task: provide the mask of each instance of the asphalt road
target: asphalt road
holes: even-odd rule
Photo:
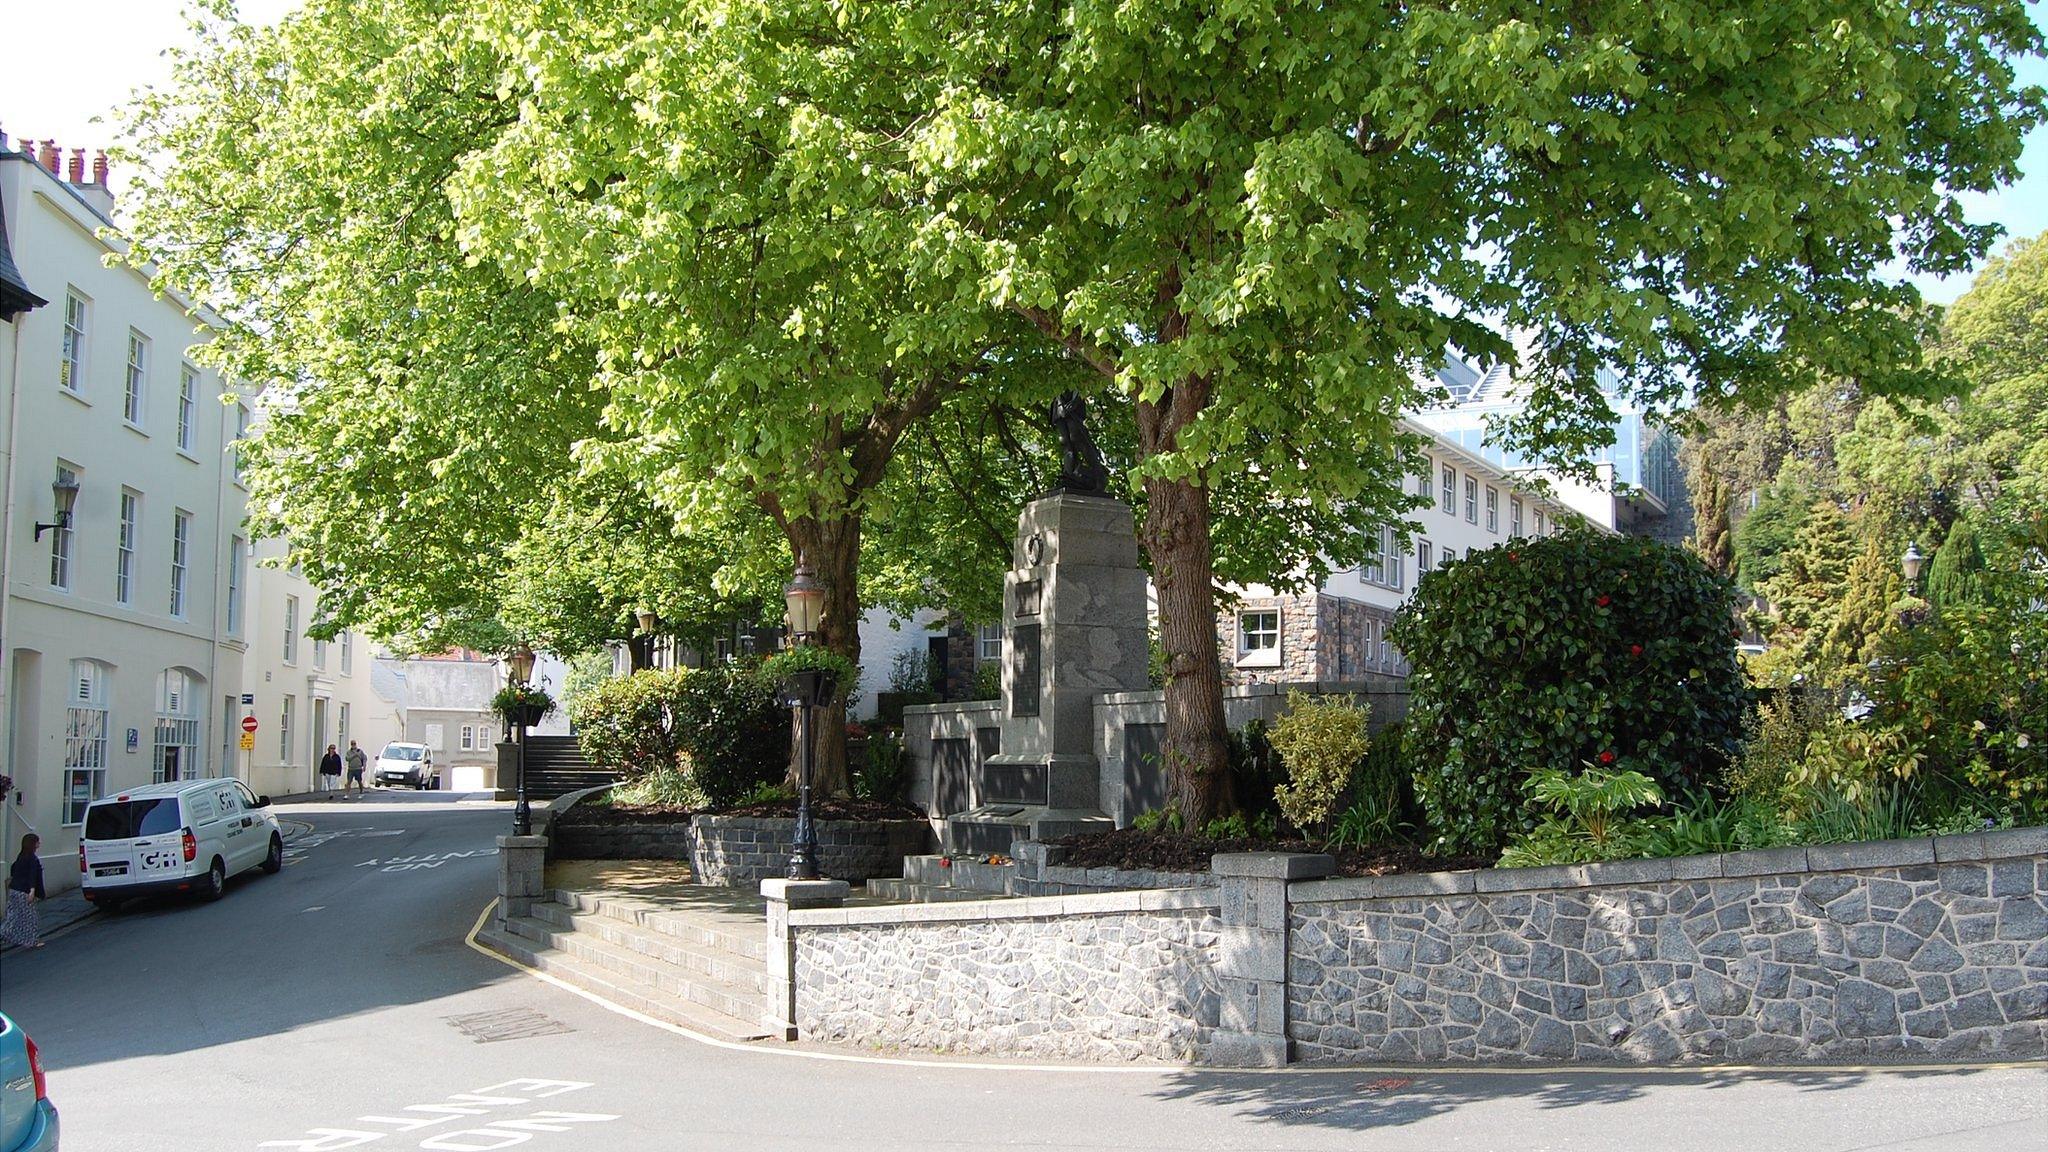
[[[279,816],[309,826],[282,875],[241,878],[219,904],[159,903],[92,919],[38,951],[0,958],[0,1005],[39,1041],[71,1152],[186,1149],[560,1150],[873,1149],[1547,1149],[2048,1150],[2048,1067],[1922,1072],[1451,1074],[1361,1071],[1264,1075],[1163,1070],[1051,1071],[866,1063],[710,1047],[618,1015],[472,951],[463,940],[494,892],[492,837],[510,822],[504,805],[465,804],[446,794],[378,794],[363,803],[283,806]]]

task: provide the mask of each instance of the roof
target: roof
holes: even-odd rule
[[[4,204],[0,204],[0,320],[10,320],[17,315],[43,305],[48,302],[29,289],[12,256],[7,237]]]
[[[232,778],[209,777],[150,784],[128,789],[123,789],[112,795],[100,797],[99,801],[114,800],[134,800],[166,797],[221,784],[233,782]]]

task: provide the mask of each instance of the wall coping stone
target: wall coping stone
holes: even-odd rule
[[[905,706],[904,715],[937,715],[987,711],[1000,713],[1002,706],[1000,699],[991,701],[963,701]]]
[[[792,927],[829,927],[921,923],[959,923],[1116,914],[1145,911],[1166,911],[1220,908],[1220,895],[1209,888],[1124,891],[1081,895],[1033,897],[800,911],[792,909],[789,921]]]
[[[842,902],[850,892],[850,885],[845,880],[831,880],[765,879],[760,882],[760,892],[768,901],[786,904],[792,909],[815,909]]]
[[[545,848],[549,842],[549,838],[542,835],[501,835],[496,838],[496,845],[501,849],[522,849]]]
[[[1211,872],[1218,877],[1293,880],[1321,879],[1332,875],[1336,868],[1335,859],[1325,854],[1270,852],[1215,853],[1211,859]]]
[[[1784,873],[1802,873],[1808,870],[1805,846],[1785,847],[1744,851],[1721,854],[1722,877],[1745,877]]]
[[[1807,870],[1813,872],[1837,871],[1933,864],[1936,860],[1935,844],[1933,838],[1918,838],[1882,841],[1808,845],[1807,850]]]
[[[1933,838],[1933,846],[1937,862],[1958,862],[2040,855],[2048,855],[2048,826],[2029,827],[1968,833]]]

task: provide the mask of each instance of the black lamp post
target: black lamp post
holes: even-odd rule
[[[531,810],[526,788],[524,768],[524,738],[526,723],[525,707],[519,706],[511,718],[515,749],[516,799],[514,815],[514,835],[526,836],[531,834]],[[535,661],[533,652],[526,645],[522,645],[509,656],[508,664],[511,680],[514,685],[526,685],[531,675]]]
[[[813,723],[815,708],[829,700],[835,688],[831,672],[821,669],[804,669],[793,672],[783,684],[784,700],[794,711],[799,751],[798,809],[787,878],[795,880],[819,880],[817,839],[811,809],[811,796],[815,765],[815,736]],[[794,575],[785,589],[787,620],[793,648],[813,644],[822,614],[825,591],[800,553]]]
[[[640,646],[642,657],[640,667],[652,669],[655,665],[655,630],[658,623],[658,618],[655,612],[643,606],[635,612],[635,618],[639,632],[636,643]]]

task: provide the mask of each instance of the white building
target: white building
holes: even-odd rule
[[[257,792],[278,795],[313,790],[321,756],[330,743],[344,753],[353,738],[372,759],[387,741],[401,738],[404,725],[400,704],[373,689],[374,652],[364,636],[344,631],[331,640],[313,640],[306,632],[318,616],[318,592],[296,569],[276,566],[286,551],[281,541],[263,540],[237,557],[229,579],[246,584],[246,620],[240,622],[249,646],[244,656],[243,702],[236,717],[253,716],[259,721],[253,748],[225,762]],[[232,726],[231,740],[241,735],[239,726]]]
[[[15,786],[3,832],[37,829],[53,886],[74,885],[77,824],[89,799],[126,786],[219,773],[238,711],[247,634],[242,587],[232,578],[245,500],[231,473],[239,407],[218,402],[227,389],[217,374],[190,362],[196,325],[183,302],[156,298],[142,274],[102,262],[122,244],[99,233],[111,224],[103,158],[88,173],[82,149],[65,158],[47,141],[33,158],[0,140],[0,233],[23,287],[46,303],[13,314],[0,337],[0,410],[5,410],[4,526],[0,526],[1,749]]]

